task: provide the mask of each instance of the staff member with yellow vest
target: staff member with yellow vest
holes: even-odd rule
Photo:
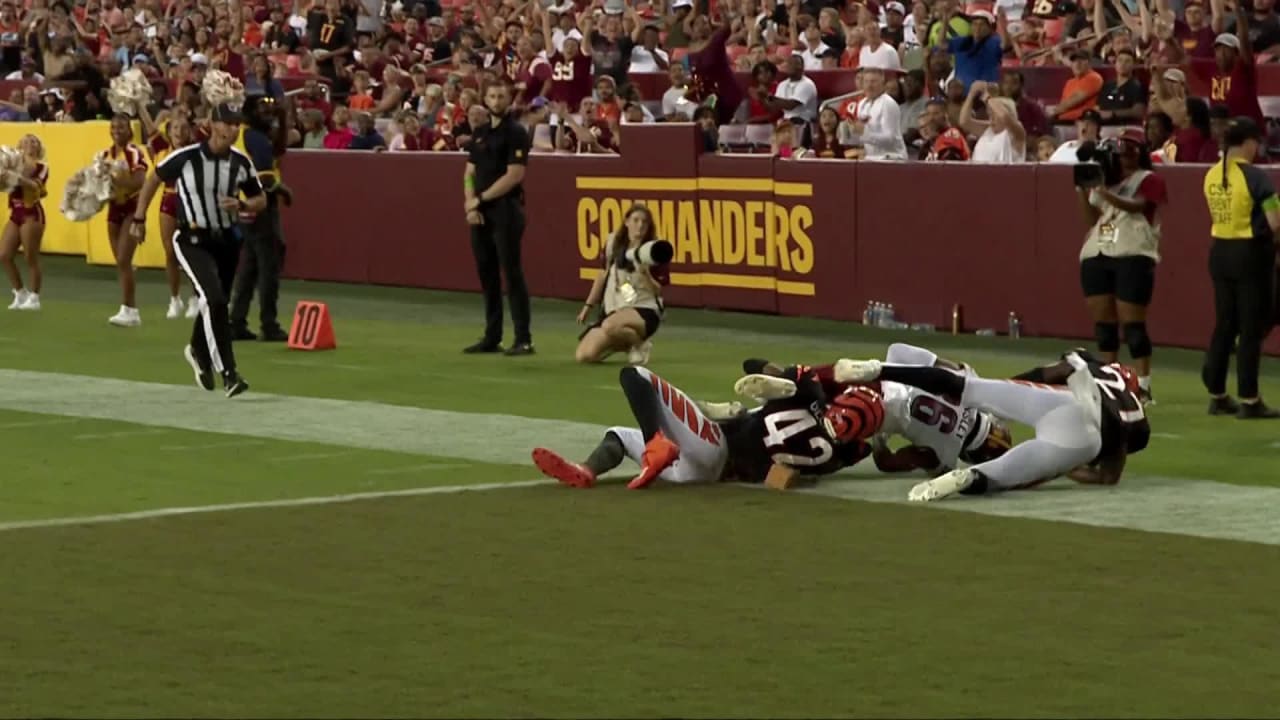
[[[1242,419],[1280,419],[1280,411],[1266,406],[1259,395],[1258,380],[1262,344],[1272,325],[1273,286],[1277,261],[1274,234],[1280,223],[1280,199],[1269,176],[1249,163],[1259,151],[1261,132],[1255,121],[1239,116],[1231,121],[1225,136],[1226,148],[1221,162],[1213,165],[1204,177],[1204,191],[1211,217],[1213,238],[1209,266],[1214,286],[1216,322],[1201,374],[1211,398],[1208,412],[1212,415],[1233,414]],[[1237,360],[1238,403],[1226,393],[1226,381],[1231,350],[1238,337]]]
[[[279,170],[279,157],[283,154],[286,143],[283,138],[286,131],[274,99],[268,95],[255,94],[247,96],[245,110],[246,124],[240,139],[245,153],[253,162],[268,197],[266,209],[257,213],[241,213],[242,230],[245,236],[245,254],[235,279],[230,308],[231,336],[235,340],[285,341],[289,335],[278,323],[278,308],[279,282],[283,264],[284,248],[279,202],[289,205],[292,200],[291,190],[282,181]],[[260,336],[248,330],[248,315],[255,288],[258,292],[260,328]]]

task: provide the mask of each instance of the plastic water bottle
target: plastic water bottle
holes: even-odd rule
[[[1019,315],[1015,312],[1010,312],[1008,318],[1008,337],[1012,339],[1017,339],[1021,337],[1022,327],[1022,321]]]
[[[883,303],[875,302],[873,309],[873,326],[878,327],[883,327],[885,316],[885,307]]]
[[[864,326],[872,325],[873,311],[873,303],[869,300],[864,308],[861,321]]]
[[[886,319],[885,326],[891,328],[896,327],[897,320],[894,305],[890,303],[886,308]]]

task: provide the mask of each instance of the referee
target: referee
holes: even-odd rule
[[[485,329],[482,340],[464,349],[464,353],[502,353],[503,317],[501,276],[505,276],[513,324],[515,328],[514,344],[504,352],[509,356],[532,355],[534,351],[530,329],[530,301],[521,263],[521,240],[525,227],[522,186],[530,144],[528,132],[508,111],[511,101],[511,89],[499,82],[486,88],[484,100],[490,114],[490,124],[476,129],[464,175],[465,214],[471,229],[471,242],[484,297]]]
[[[250,158],[234,147],[242,117],[232,106],[220,105],[212,111],[212,131],[208,140],[171,153],[158,165],[143,187],[131,232],[140,241],[145,235],[145,210],[162,182],[176,182],[179,203],[178,228],[173,243],[175,254],[199,297],[200,312],[195,322],[190,343],[183,352],[196,374],[197,384],[206,390],[214,390],[213,371],[221,374],[228,399],[248,390],[248,385],[237,371],[232,347],[227,298],[240,253],[238,212],[261,212],[266,206],[266,196]]]
[[[1211,398],[1208,411],[1212,415],[1234,414],[1241,419],[1280,419],[1280,411],[1267,407],[1260,397],[1258,386],[1262,344],[1272,325],[1273,287],[1276,265],[1275,231],[1280,225],[1280,199],[1269,177],[1250,163],[1257,155],[1262,134],[1255,121],[1239,116],[1231,121],[1225,135],[1226,148],[1221,162],[1211,167],[1204,177],[1204,193],[1211,217],[1213,243],[1210,253],[1209,268],[1214,287],[1216,322],[1201,375]],[[1238,403],[1225,392],[1230,355],[1238,337],[1237,360]]]

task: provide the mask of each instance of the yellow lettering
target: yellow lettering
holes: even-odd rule
[[[787,208],[774,202],[771,209],[770,226],[770,234],[766,254],[767,263],[771,266],[780,265],[782,270],[790,272],[792,268],[790,258],[787,249],[787,241],[789,237],[789,218]]]
[[[770,221],[769,208],[772,204],[761,201],[750,201],[745,204],[745,243],[747,263],[749,266],[760,267],[765,266],[765,259],[761,256],[759,243],[765,238],[766,232],[765,225]]]
[[[577,225],[578,243],[581,257],[585,260],[593,260],[598,257],[601,249],[600,237],[590,231],[600,216],[596,203],[592,198],[579,198],[577,210]]]
[[[725,244],[724,255],[724,265],[737,265],[743,262],[745,254],[744,238],[745,240],[744,213],[741,204],[730,201],[714,201],[720,205],[721,215],[721,229]]]
[[[679,202],[678,214],[678,239],[676,245],[676,262],[683,263],[687,262],[700,263],[698,230],[696,208],[693,200],[684,200]]]
[[[807,274],[812,270],[814,262],[814,252],[813,243],[807,232],[813,224],[813,217],[811,209],[807,206],[799,205],[792,209],[790,216],[790,233],[797,247],[791,254],[791,259],[796,273]]]
[[[611,237],[614,232],[621,226],[623,214],[621,204],[619,200],[615,198],[606,198],[600,204],[600,236],[606,238]]]
[[[676,237],[676,213],[674,201],[668,200],[650,203],[650,207],[656,212],[661,208],[661,212],[655,216],[656,237],[670,241]]]
[[[712,202],[708,200],[701,200],[699,204],[700,215],[699,224],[701,235],[701,244],[702,256],[705,262],[720,264],[722,260],[722,240],[720,219]]]

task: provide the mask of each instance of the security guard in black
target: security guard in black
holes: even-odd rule
[[[502,280],[505,276],[514,332],[513,345],[504,352],[508,356],[526,355],[534,353],[530,328],[530,301],[521,261],[521,241],[525,226],[522,185],[530,146],[528,131],[507,112],[511,99],[511,89],[496,82],[485,90],[485,104],[490,114],[490,124],[477,129],[472,141],[464,178],[464,211],[471,230],[471,242],[484,299],[485,329],[481,340],[465,349],[466,353],[487,353],[502,352],[503,323]]]
[[[1274,235],[1280,223],[1280,200],[1268,175],[1249,163],[1258,154],[1262,131],[1249,117],[1234,118],[1226,132],[1223,160],[1211,166],[1204,177],[1205,200],[1211,215],[1213,243],[1210,252],[1209,270],[1213,282],[1216,320],[1201,376],[1210,396],[1209,413],[1213,415],[1233,414],[1242,419],[1280,419],[1280,411],[1267,406],[1260,397],[1258,379],[1263,342],[1272,327],[1275,277],[1277,259]],[[1226,382],[1233,345],[1235,349],[1239,402],[1227,395]]]

